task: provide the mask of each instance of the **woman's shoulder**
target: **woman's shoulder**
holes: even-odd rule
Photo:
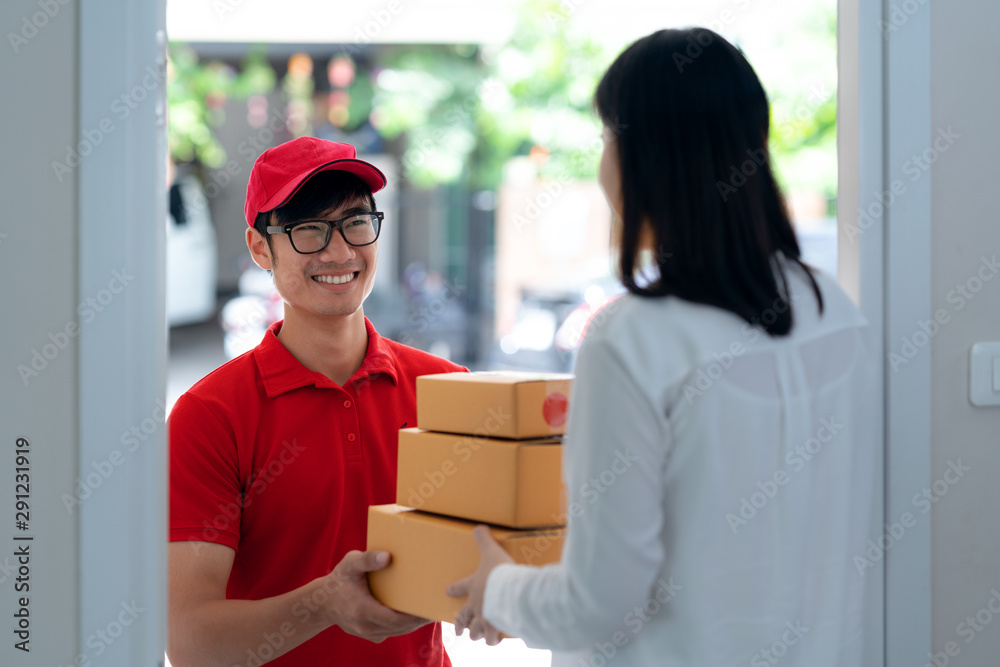
[[[731,314],[712,307],[689,303],[675,297],[646,297],[627,293],[610,301],[593,314],[585,330],[580,356],[607,353],[631,368],[638,377],[654,370],[662,377],[685,374],[696,362],[702,350],[699,341],[706,336],[722,339],[731,337],[737,329],[737,318]]]
[[[791,266],[786,271],[793,315],[793,328],[790,336],[773,339],[765,334],[762,328],[725,309],[705,304],[691,302],[674,296],[648,297],[627,293],[610,301],[593,314],[584,332],[583,347],[601,346],[631,357],[670,361],[681,367],[699,363],[714,354],[721,354],[737,346],[742,350],[757,346],[765,347],[816,336],[847,328],[863,328],[868,325],[861,312],[833,277],[821,271],[812,272],[823,301],[822,314],[812,285],[802,268]],[[788,305],[778,301],[773,307],[777,310]],[[769,314],[765,310],[758,318],[765,322]]]
[[[691,302],[674,296],[641,296],[627,293],[610,301],[592,315],[585,332],[585,339],[630,340],[636,337],[645,337],[659,341],[676,343],[693,338],[701,338],[716,331],[724,336],[729,335],[745,323],[741,318],[726,310],[709,305]]]
[[[822,270],[810,267],[810,273],[822,296],[822,314],[816,301],[815,290],[802,268],[793,266],[787,270],[793,310],[793,333],[802,336],[809,336],[847,328],[867,328],[868,322],[858,307],[833,276]]]

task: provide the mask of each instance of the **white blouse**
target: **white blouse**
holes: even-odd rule
[[[553,665],[690,667],[771,666],[847,667],[865,664],[863,652],[873,644],[865,602],[875,563],[866,559],[867,542],[878,528],[877,500],[881,487],[881,433],[877,430],[875,365],[867,322],[832,278],[816,272],[826,308],[820,317],[811,287],[795,265],[787,268],[794,324],[790,336],[773,338],[727,311],[674,298],[622,297],[594,316],[579,354],[564,451],[564,475],[569,495],[568,535],[560,563],[543,567],[503,565],[491,572],[485,594],[484,617],[496,627],[533,647],[553,649]]]

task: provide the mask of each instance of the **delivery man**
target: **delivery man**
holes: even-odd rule
[[[258,347],[213,371],[177,400],[169,419],[170,469],[169,623],[168,654],[174,667],[214,665],[309,665],[449,666],[439,624],[388,609],[371,597],[366,573],[387,566],[391,554],[365,551],[367,506],[394,502],[398,429],[416,424],[415,377],[467,369],[379,336],[363,312],[362,304],[373,288],[377,263],[377,240],[384,220],[372,196],[387,183],[381,170],[356,158],[355,147],[304,136],[263,152],[251,171],[245,206],[247,246],[256,264],[271,273],[284,303],[285,318],[271,326]]]

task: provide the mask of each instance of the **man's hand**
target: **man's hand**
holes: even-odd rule
[[[347,553],[341,561],[326,578],[323,585],[331,594],[326,605],[333,623],[349,634],[377,643],[394,636],[407,634],[431,622],[419,617],[394,611],[378,602],[372,595],[368,584],[367,573],[382,569],[390,563],[390,554],[383,551],[352,551]]]
[[[204,542],[174,542],[169,545],[169,632],[168,651],[171,662],[176,666],[221,667],[246,663],[247,653],[258,646],[262,637],[298,620],[293,632],[274,652],[276,657],[287,653],[335,624],[350,634],[378,643],[389,637],[410,633],[431,621],[396,612],[380,604],[371,595],[365,573],[387,566],[389,553],[350,551],[330,574],[314,579],[300,587],[277,596],[256,600],[226,599],[226,589],[236,551],[230,547]],[[301,619],[304,599],[314,601],[308,608],[318,612]]]

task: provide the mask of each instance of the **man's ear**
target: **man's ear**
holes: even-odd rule
[[[248,226],[246,233],[246,242],[250,253],[254,261],[261,269],[268,270],[273,270],[274,263],[270,248],[265,238],[261,235],[257,229]]]

